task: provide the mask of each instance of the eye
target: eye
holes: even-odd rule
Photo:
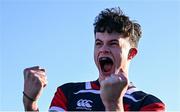
[[[95,45],[98,46],[102,45],[102,42],[96,42]]]
[[[119,46],[119,43],[115,42],[111,42],[110,45],[113,46]]]

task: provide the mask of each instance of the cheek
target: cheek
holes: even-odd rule
[[[120,58],[122,55],[122,53],[121,49],[115,49],[114,48],[113,53],[116,58]]]
[[[122,58],[121,54],[116,54],[115,61],[116,59],[116,63],[118,66],[121,62]]]
[[[115,50],[117,51],[114,51],[113,55],[114,53],[113,57],[114,56],[116,66],[120,66],[121,62],[123,57],[121,51],[120,50]]]

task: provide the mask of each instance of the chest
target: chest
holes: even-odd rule
[[[68,110],[73,111],[101,111],[105,110],[105,109],[100,97],[100,94],[90,93],[91,92],[87,92],[83,93],[73,93],[68,95]]]

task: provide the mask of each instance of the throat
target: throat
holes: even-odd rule
[[[104,64],[104,66],[102,68],[103,72],[110,72],[112,68],[112,64]]]

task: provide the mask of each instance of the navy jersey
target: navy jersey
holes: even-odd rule
[[[58,87],[50,106],[49,110],[66,111],[103,111],[106,109],[105,108],[100,97],[100,85],[98,80],[95,81],[78,83],[68,83]],[[123,98],[124,110],[127,111],[163,111],[165,110],[165,106],[159,99],[154,96],[138,90],[136,87],[131,84],[130,84]]]

